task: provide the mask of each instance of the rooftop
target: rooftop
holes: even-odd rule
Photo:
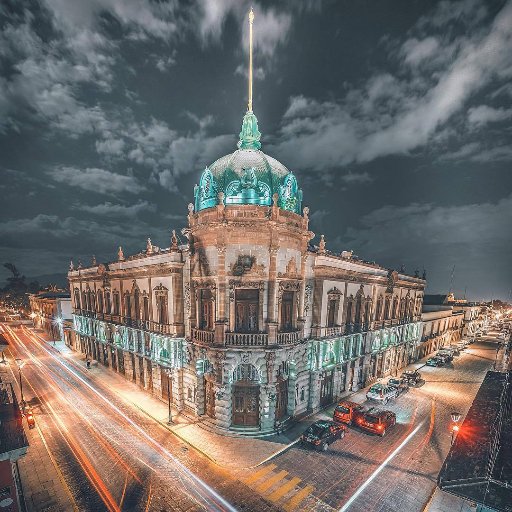
[[[473,501],[499,511],[512,512],[512,371],[506,372],[489,371],[486,376],[479,390],[444,463],[438,478],[439,487],[445,491]]]

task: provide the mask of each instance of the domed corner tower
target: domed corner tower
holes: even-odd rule
[[[198,366],[211,368],[211,372],[206,376],[202,393],[204,400],[203,414],[210,415],[219,428],[249,429],[268,432],[275,428],[275,423],[293,415],[295,406],[294,391],[298,374],[307,375],[307,359],[303,345],[305,279],[308,265],[308,242],[315,235],[308,230],[308,208],[302,209],[302,192],[293,173],[282,164],[262,151],[257,119],[252,110],[251,91],[249,86],[249,105],[243,120],[237,149],[205,168],[195,189],[194,203],[189,206],[190,275],[190,339],[203,359]]]

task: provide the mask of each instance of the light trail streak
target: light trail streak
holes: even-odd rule
[[[357,498],[385,467],[400,451],[412,438],[418,431],[421,427],[425,421],[421,421],[414,429],[380,465],[339,510],[338,512],[343,512],[347,511],[352,504]]]
[[[53,423],[78,463],[104,503],[109,511],[114,512],[120,512],[120,509],[101,478],[92,465],[88,458],[72,435],[67,427],[48,400],[43,400],[37,392],[29,379],[25,374],[25,379],[34,394],[38,399],[50,412]],[[59,393],[51,382],[46,382],[49,386],[59,398]]]
[[[199,477],[192,472],[177,459],[169,451],[146,432],[114,404],[99,392],[73,369],[66,364],[45,347],[45,340],[40,337],[35,333],[30,333],[44,343],[37,344],[41,349],[67,372],[78,380],[89,389],[129,424],[147,441],[156,448],[159,453],[164,455],[175,464],[177,470],[194,484],[196,494],[204,501],[207,506],[209,511],[222,511],[237,512],[237,510],[211,487]],[[31,355],[26,346],[20,341],[26,351]],[[189,494],[192,489],[188,488]]]

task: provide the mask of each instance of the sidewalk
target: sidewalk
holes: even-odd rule
[[[168,405],[140,388],[135,384],[94,360],[88,375],[106,385],[125,401],[130,403],[171,431],[183,441],[196,449],[219,466],[232,470],[240,470],[253,468],[266,462],[298,441],[300,434],[311,424],[320,419],[331,419],[336,404],[332,404],[328,408],[302,419],[282,434],[265,437],[252,437],[240,436],[233,432],[220,433],[214,430],[208,419],[189,416],[185,413],[178,413],[173,407],[173,426],[168,426]],[[63,342],[51,342],[46,344],[85,368],[85,355],[72,350]],[[363,402],[365,398],[366,388],[350,395],[350,399],[357,402]],[[417,367],[422,364],[418,362],[407,368]],[[45,339],[38,332],[40,339]]]
[[[29,443],[27,454],[18,460],[18,466],[27,512],[68,512],[77,510],[68,492],[62,477],[47,448],[43,435],[38,428],[29,429],[24,421],[24,427]],[[17,379],[14,379],[10,368],[13,368],[14,363],[11,357],[7,357],[9,365],[0,364],[0,376],[3,382],[11,382],[19,394],[19,385]],[[30,402],[31,392],[27,389],[24,393],[26,399]]]

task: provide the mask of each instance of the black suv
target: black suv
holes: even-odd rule
[[[402,373],[401,378],[405,380],[408,384],[414,386],[420,384],[421,380],[421,373],[416,370],[407,370]]]
[[[387,384],[387,386],[393,387],[397,389],[398,395],[400,395],[408,391],[410,389],[409,388],[407,380],[400,378],[390,378]]]
[[[309,444],[323,451],[327,450],[329,445],[335,441],[341,439],[345,436],[346,428],[344,426],[329,420],[322,420],[316,422],[308,427],[305,432],[301,435],[300,440],[301,444]]]
[[[358,420],[358,426],[362,429],[369,432],[375,433],[383,437],[386,433],[387,428],[396,424],[396,416],[394,412],[386,410],[380,410],[370,409]]]

